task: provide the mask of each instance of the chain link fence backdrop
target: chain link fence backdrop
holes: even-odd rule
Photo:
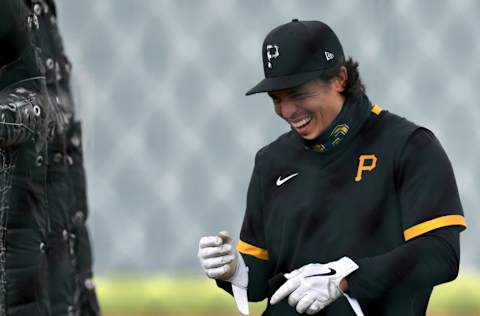
[[[355,1],[153,0],[96,0],[66,1],[58,1],[59,20],[68,54],[74,64],[76,96],[85,132],[86,166],[89,180],[90,224],[93,241],[97,274],[125,273],[182,272],[200,273],[196,257],[198,237],[227,229],[238,235],[244,211],[246,190],[256,151],[289,128],[274,115],[271,103],[265,95],[245,97],[244,92],[262,78],[261,43],[269,30],[294,18],[324,20],[337,32],[346,53],[357,59],[371,100],[384,108],[432,129],[443,144],[453,164],[469,228],[462,236],[462,269],[478,269],[480,265],[479,232],[480,142],[478,90],[480,86],[480,40],[480,2],[473,0],[388,1],[384,0]]]

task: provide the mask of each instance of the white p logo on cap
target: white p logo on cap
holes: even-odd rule
[[[270,44],[266,46],[266,54],[268,61],[267,65],[271,70],[272,66],[271,60],[276,58],[279,57],[279,49],[278,45],[274,44]]]

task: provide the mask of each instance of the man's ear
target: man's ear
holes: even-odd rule
[[[348,74],[347,70],[345,66],[341,66],[340,69],[340,71],[337,77],[335,78],[334,83],[335,90],[340,93],[344,91],[346,88],[348,80]]]

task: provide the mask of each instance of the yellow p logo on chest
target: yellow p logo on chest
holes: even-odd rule
[[[362,179],[362,175],[364,171],[368,171],[369,172],[373,170],[376,166],[377,161],[377,157],[373,154],[368,154],[370,155],[360,155],[359,160],[359,162],[357,170],[357,174],[355,178],[355,182],[360,182]]]

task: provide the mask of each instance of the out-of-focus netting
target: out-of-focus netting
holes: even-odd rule
[[[480,262],[478,235],[480,223],[480,130],[477,125],[480,120],[479,90],[480,86],[480,40],[480,2],[475,0],[342,1],[166,0],[84,0],[80,1],[58,1],[59,21],[67,51],[74,66],[77,105],[84,123],[91,226],[95,255],[95,268],[98,273],[131,272],[200,272],[196,257],[198,237],[225,229],[238,233],[243,215],[246,191],[256,151],[289,128],[274,115],[271,103],[265,95],[245,97],[244,93],[262,78],[261,43],[269,30],[294,18],[323,20],[334,29],[342,42],[346,53],[359,61],[361,73],[371,100],[385,108],[433,130],[444,146],[453,164],[469,228],[462,236],[462,268],[479,268]]]

